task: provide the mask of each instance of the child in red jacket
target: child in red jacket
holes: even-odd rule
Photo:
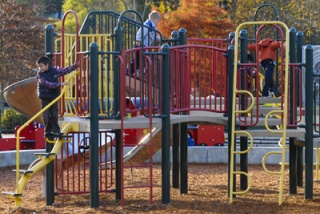
[[[267,39],[261,40],[256,47],[256,44],[250,44],[248,45],[248,49],[252,51],[259,51],[259,60],[262,67],[264,68],[265,72],[265,82],[262,93],[262,97],[273,97],[274,93],[273,82],[273,74],[274,68],[276,64],[275,62],[276,58],[276,50],[281,47],[280,46],[280,42],[277,41],[270,38],[265,38]]]

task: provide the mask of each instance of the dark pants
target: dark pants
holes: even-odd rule
[[[139,51],[136,51],[134,55],[135,55],[132,60],[130,66],[130,74],[134,74],[136,71],[137,70],[141,68],[139,68],[140,66],[140,58],[141,50],[137,50]],[[134,48],[137,48],[137,46],[134,46]]]
[[[51,132],[58,133],[60,132],[60,128],[58,124],[58,102],[56,102],[50,107],[42,114],[43,119],[45,128],[45,133],[47,133],[47,134]],[[42,109],[46,107],[48,104],[52,102],[53,101],[41,100],[41,105]]]
[[[262,93],[262,96],[268,96],[269,94],[269,89],[271,93],[272,92],[274,91],[273,84],[273,73],[275,65],[274,66],[273,60],[269,59],[268,59],[261,61],[261,66],[264,68],[265,72],[265,82]]]

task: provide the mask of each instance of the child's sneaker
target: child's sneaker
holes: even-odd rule
[[[51,132],[52,136],[56,137],[61,138],[64,134],[60,132],[56,133],[52,132],[52,134]]]

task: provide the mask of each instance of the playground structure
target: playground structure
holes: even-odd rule
[[[172,188],[180,188],[181,193],[188,193],[187,146],[187,124],[214,124],[228,127],[228,145],[230,149],[229,176],[229,198],[232,203],[236,194],[243,194],[249,190],[251,180],[248,174],[247,155],[253,144],[253,136],[278,136],[281,141],[282,153],[281,171],[277,172],[266,171],[280,176],[279,204],[282,204],[284,173],[284,156],[287,149],[286,140],[289,139],[290,164],[290,193],[294,194],[297,185],[302,186],[302,151],[301,146],[305,146],[305,166],[306,170],[305,189],[305,198],[312,198],[313,142],[313,126],[317,127],[318,118],[313,120],[314,101],[312,96],[305,96],[305,109],[302,108],[302,67],[305,67],[305,77],[307,82],[313,82],[313,53],[311,45],[305,47],[306,61],[302,64],[302,55],[298,60],[295,55],[302,52],[302,35],[279,21],[244,23],[238,27],[234,36],[236,45],[227,47],[230,40],[218,40],[219,47],[212,45],[203,45],[210,40],[191,41],[188,45],[185,28],[173,33],[171,40],[164,40],[160,52],[158,46],[135,48],[131,47],[135,33],[142,23],[141,16],[138,23],[125,16],[136,11],[126,11],[120,15],[107,11],[94,11],[88,15],[81,29],[74,35],[61,34],[61,38],[53,45],[54,29],[49,24],[46,28],[46,53],[52,60],[53,65],[64,67],[79,59],[81,65],[77,72],[65,77],[69,83],[68,87],[64,87],[60,96],[54,102],[60,101],[60,113],[62,130],[67,137],[46,144],[46,153],[38,154],[39,162],[24,171],[19,170],[19,147],[17,147],[17,181],[16,191],[5,193],[14,197],[17,206],[22,206],[22,193],[25,184],[31,176],[46,167],[47,179],[47,205],[54,203],[54,187],[60,193],[91,193],[91,207],[99,206],[99,192],[112,192],[115,186],[116,199],[120,199],[123,206],[125,189],[148,188],[150,192],[149,201],[152,202],[152,155],[161,148],[162,154],[162,203],[170,203],[170,143],[172,137]],[[280,52],[280,98],[260,98],[257,90],[255,96],[247,88],[246,66],[258,67],[258,63],[246,63],[246,35],[242,28],[249,25],[260,25],[255,38],[266,25],[272,25],[280,32],[282,41],[286,40],[287,44]],[[125,130],[134,128],[147,129],[146,138],[137,145],[128,156],[124,157],[123,150]],[[142,167],[150,168],[149,180],[142,185],[125,186],[124,171]],[[126,71],[133,57],[140,54],[140,77],[136,72],[129,76]],[[17,131],[17,145],[21,144],[19,138],[21,130],[41,115],[42,110],[36,113],[23,112],[32,118]],[[86,170],[90,170],[90,190],[84,180],[75,180],[75,170],[83,176]],[[236,171],[234,156],[240,154],[240,171]],[[305,89],[305,94],[313,94],[313,84],[308,84]],[[263,103],[280,103],[276,108],[264,108]],[[114,138],[115,148],[115,160],[109,149]],[[236,190],[236,175],[240,175],[240,186],[241,192]],[[115,166],[115,184],[112,176],[114,169],[107,166],[114,160]],[[236,137],[240,137],[240,152],[235,149]],[[56,187],[50,178],[55,176],[52,162],[55,158],[55,168]],[[199,84],[200,75],[207,76],[203,83]],[[10,98],[10,87],[5,95],[8,102]],[[270,126],[277,126],[281,128],[273,131]],[[259,74],[255,81],[255,85],[259,85]],[[72,14],[76,17],[75,12],[69,11],[65,16]],[[33,102],[34,98],[27,97],[27,102]],[[108,27],[103,27],[105,23],[113,23]],[[238,61],[239,51],[242,55]],[[299,42],[295,43],[297,35]],[[81,186],[85,189],[74,188]]]
[[[25,129],[23,129],[20,135],[20,148],[21,150],[26,149],[43,149],[45,148],[44,129],[41,125],[35,122],[34,123],[30,123]],[[17,126],[15,129],[15,137],[7,138],[0,138],[0,151],[6,151],[15,150],[16,148],[16,132],[20,127],[21,126]]]

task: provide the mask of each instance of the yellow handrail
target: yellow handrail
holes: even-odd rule
[[[37,158],[41,160],[35,164],[31,167],[28,168],[28,170],[32,171],[32,173],[23,175],[19,181],[19,184],[17,189],[16,190],[17,193],[19,193],[19,195],[15,197],[15,202],[17,207],[21,206],[22,204],[22,200],[21,195],[25,185],[29,179],[32,175],[37,173],[52,161],[54,160],[60,149],[65,142],[69,142],[69,140],[61,139],[57,139],[51,152],[53,154],[45,158]],[[67,133],[73,128],[73,123],[71,122],[64,126],[62,132]]]
[[[20,171],[19,173],[20,167],[20,134],[22,130],[32,122],[45,111],[55,103],[63,96],[65,92],[67,87],[63,87],[63,88],[59,96],[56,98],[44,108],[42,109],[17,130],[16,136],[16,191],[19,189],[19,183]],[[69,82],[70,79],[77,74],[79,74],[79,71],[75,72],[71,75],[70,75],[66,81]],[[19,192],[16,192],[17,193],[19,194]]]

